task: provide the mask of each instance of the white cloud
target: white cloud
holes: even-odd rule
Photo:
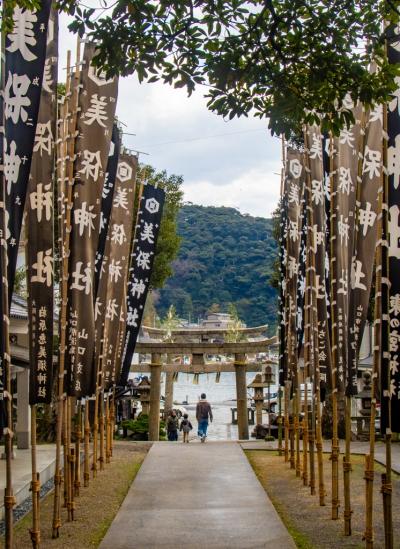
[[[222,205],[238,207],[242,212],[267,217],[277,204],[279,191],[279,176],[273,174],[280,171],[280,141],[269,135],[266,121],[253,118],[244,118],[227,121],[207,110],[204,94],[207,89],[201,88],[189,98],[183,89],[175,89],[161,83],[140,85],[134,75],[120,80],[117,116],[126,126],[125,132],[137,135],[124,135],[124,144],[131,149],[147,152],[150,156],[142,156],[140,161],[147,162],[160,170],[183,175],[185,183],[184,187],[186,200],[205,205]],[[74,51],[76,38],[67,31],[68,17],[60,15],[60,80],[65,80],[66,52],[68,48]]]
[[[224,206],[237,208],[243,213],[249,213],[252,215],[264,217],[270,217],[272,212],[276,207],[279,199],[280,185],[280,176],[274,173],[275,169],[271,166],[265,166],[265,169],[261,168],[254,168],[241,174],[230,182],[223,185],[214,184],[210,181],[200,180],[187,182],[184,186],[185,200],[191,202],[208,206]]]

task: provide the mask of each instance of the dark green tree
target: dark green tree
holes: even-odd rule
[[[206,207],[186,204],[181,208],[178,218],[178,233],[182,238],[181,246],[178,257],[173,264],[174,274],[160,291],[156,306],[160,315],[165,315],[170,305],[174,305],[179,316],[196,320],[209,312],[228,312],[230,302],[235,305],[239,317],[249,326],[254,326],[267,323],[271,328],[271,335],[277,322],[277,293],[270,283],[273,262],[277,256],[277,247],[272,237],[272,220],[244,215],[232,208]]]

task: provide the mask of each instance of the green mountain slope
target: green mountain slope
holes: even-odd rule
[[[173,263],[174,274],[159,293],[156,305],[159,314],[164,315],[170,305],[175,305],[178,315],[197,321],[214,302],[220,304],[222,311],[227,309],[229,303],[235,303],[240,317],[249,326],[253,326],[268,323],[272,331],[277,325],[277,292],[269,283],[273,267],[273,263],[277,255],[277,245],[272,236],[272,223],[271,219],[253,217],[247,214],[243,215],[233,208],[219,207],[206,207],[194,205],[184,205],[180,211],[178,221],[178,232],[182,239],[181,248],[177,260]]]

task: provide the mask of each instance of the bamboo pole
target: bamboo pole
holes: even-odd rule
[[[387,409],[388,425],[386,429],[385,440],[386,459],[385,472],[381,477],[382,481],[381,490],[383,498],[384,525],[385,529],[385,549],[393,549],[392,486],[391,478],[392,472],[391,440],[392,442],[392,416],[391,395],[387,397]],[[385,171],[383,178],[383,193],[384,191],[383,203],[386,207],[383,210],[383,218],[382,222],[383,230],[383,238],[386,242],[389,234],[388,225],[388,212],[387,208],[389,195],[389,183],[387,171]],[[383,107],[383,166],[387,166],[387,140],[386,138],[388,129],[387,110],[386,103]],[[385,265],[385,271],[390,283],[389,259],[389,255],[387,250],[384,257]],[[389,305],[387,301],[389,298],[389,292],[385,291],[385,305],[383,309],[385,313],[389,310]],[[387,349],[390,349],[390,326],[385,335],[387,339]],[[387,387],[391,387],[391,370],[387,367],[387,372],[388,378],[387,383]]]
[[[105,423],[106,427],[105,454],[105,459],[106,463],[110,463],[110,432],[111,428],[110,411],[109,395],[106,395],[105,406]]]
[[[97,474],[97,467],[98,445],[98,430],[99,426],[98,419],[99,413],[98,415],[99,403],[99,381],[96,386],[95,405],[94,410],[93,433],[93,447],[92,464],[92,468],[93,478],[96,478]],[[97,380],[100,375],[98,371]]]
[[[104,456],[105,452],[104,441],[104,434],[105,436],[104,430],[105,426],[104,415],[104,393],[102,390],[100,394],[99,405],[99,455],[100,471],[104,470],[104,464],[105,460]]]
[[[39,509],[40,489],[40,481],[37,469],[36,438],[37,440],[36,431],[36,411],[37,409],[36,405],[31,405],[31,464],[32,478],[31,482],[32,504],[32,527],[30,530],[30,535],[33,549],[40,548],[40,513]]]
[[[311,420],[311,424],[309,432],[309,438],[310,472],[310,481],[309,479],[310,492],[311,496],[316,494],[316,485],[315,462],[315,399],[313,398],[312,399]],[[313,389],[313,397],[315,392],[315,387],[314,389],[315,381],[313,376],[313,381],[312,385]]]
[[[66,437],[67,459],[67,468],[68,474],[65,476],[67,492],[67,521],[74,521],[74,511],[75,507],[73,481],[74,483],[75,458],[75,454],[74,450],[71,446],[71,438],[72,416],[72,397],[67,397],[66,402],[66,407],[67,411],[66,416]]]
[[[303,443],[302,441],[303,449],[303,472],[302,476],[303,480],[303,485],[308,487],[308,394],[307,379],[308,378],[304,377],[304,408],[303,431]]]
[[[311,240],[310,244],[311,268],[310,275],[312,292],[311,295],[311,315],[312,325],[310,326],[311,336],[313,343],[311,355],[314,363],[314,386],[315,408],[315,429],[318,469],[319,485],[319,502],[321,506],[325,506],[325,493],[323,471],[323,454],[322,433],[321,416],[320,393],[320,377],[318,347],[318,317],[316,297],[315,293],[316,283],[316,275],[315,254],[313,253],[314,245],[314,232],[310,231]],[[310,170],[308,165],[306,180],[309,196],[311,196],[311,189]],[[308,226],[313,228],[313,210],[311,206],[308,209]],[[308,151],[307,132],[305,130],[304,137],[305,146]],[[308,161],[308,155],[306,157]]]
[[[371,382],[371,408],[369,442],[369,454],[366,455],[365,462],[365,472],[364,476],[366,483],[365,491],[366,499],[366,522],[364,536],[367,549],[372,549],[374,540],[373,521],[373,492],[374,478],[375,456],[375,431],[377,381],[381,367],[381,345],[382,293],[382,244],[383,236],[382,232],[383,226],[382,221],[383,207],[383,187],[384,183],[382,183],[382,188],[378,195],[378,203],[377,236],[378,244],[376,248],[375,259],[375,298],[374,321],[374,338],[373,361],[373,368]]]
[[[68,461],[68,457],[69,451],[68,453],[67,436],[67,398],[65,398],[63,404],[63,424],[62,429],[63,451],[63,473],[64,471],[63,480],[63,490],[64,502],[63,506],[66,510],[67,507],[68,497],[67,489],[69,481],[68,482],[69,468]]]
[[[325,506],[325,490],[324,483],[323,460],[323,445],[322,436],[321,413],[320,390],[320,377],[319,366],[317,365],[315,369],[315,396],[316,418],[315,426],[316,432],[316,445],[317,453],[318,469],[319,491],[319,500],[320,506]]]
[[[279,412],[278,417],[278,450],[279,456],[282,456],[283,451],[282,444],[282,389],[280,385],[279,384],[278,393],[278,408]]]
[[[37,404],[30,405],[31,415],[30,422],[31,426],[31,486],[30,486],[32,497],[32,527],[29,529],[32,546],[35,549],[40,547],[40,476],[37,470],[37,429],[36,425],[37,411]],[[25,225],[25,241],[29,243],[28,224]],[[33,362],[34,358],[30,354],[31,376],[33,369]],[[26,255],[26,264],[28,264],[28,257],[27,248],[25,249]],[[31,296],[28,294],[29,309],[31,305]]]
[[[55,484],[53,510],[52,538],[58,538],[61,524],[61,450],[63,423],[65,354],[66,348],[68,276],[68,267],[70,243],[72,194],[74,161],[75,137],[77,114],[80,66],[80,40],[78,37],[77,44],[76,61],[74,77],[74,83],[72,87],[70,74],[71,64],[71,52],[67,51],[66,102],[63,111],[62,145],[61,150],[62,155],[59,159],[59,172],[62,176],[59,181],[61,197],[66,182],[65,220],[61,219],[60,236],[61,240],[61,260],[62,261],[60,327],[59,377],[58,382],[57,415],[56,444],[55,473],[54,480]],[[64,478],[68,468],[64,466]],[[66,462],[66,456],[64,456],[64,465]],[[64,428],[64,437],[67,435]],[[64,443],[64,452],[67,447]]]
[[[313,343],[312,336],[311,316],[312,302],[312,285],[310,273],[311,250],[310,237],[308,233],[306,242],[306,254],[307,258],[306,267],[306,289],[304,303],[304,367],[309,377],[312,374],[311,367],[314,363],[312,356]],[[311,495],[315,495],[315,440],[315,402],[313,397],[315,393],[314,386],[314,376],[312,376],[311,418],[309,413],[307,404],[305,414],[305,422],[307,430],[307,435],[310,465],[309,466],[309,478],[307,478],[307,482],[310,488]],[[308,232],[310,231],[310,214],[307,207],[306,221]],[[309,195],[308,181],[305,190],[305,196]],[[305,456],[307,460],[307,445],[305,451]],[[303,446],[306,444],[303,440]]]
[[[84,488],[89,486],[90,475],[89,471],[90,471],[90,433],[89,410],[89,401],[86,397],[84,409],[84,472],[83,476],[84,480]]]
[[[288,383],[286,380],[284,388],[284,399],[285,403],[284,416],[284,431],[285,441],[284,454],[285,462],[289,462],[289,435],[290,431],[289,418],[289,390]]]
[[[115,431],[116,409],[115,390],[115,386],[114,384],[113,389],[112,397],[110,405],[110,419],[111,423],[110,440],[110,457],[114,456],[113,455],[113,451],[114,435]]]
[[[300,389],[297,370],[296,371],[296,392],[294,396],[295,402],[295,415],[294,419],[295,439],[296,463],[296,476],[301,478],[301,464],[300,441],[300,424],[299,420],[300,408]]]
[[[352,469],[351,464],[351,397],[346,395],[345,404],[345,454],[343,458],[344,503],[344,531],[345,535],[350,536],[352,531],[351,524],[351,514],[352,516],[350,493],[350,478]]]
[[[5,522],[5,545],[6,549],[13,549],[13,508],[16,502],[13,492],[12,473],[13,444],[12,401],[11,378],[11,363],[9,337],[9,314],[7,264],[7,242],[3,235],[1,238],[1,270],[2,274],[1,295],[3,311],[2,334],[4,348],[3,365],[5,377],[4,400],[6,401],[7,427],[4,431],[4,440],[6,463],[6,483],[4,492]],[[4,168],[2,165],[1,170],[2,182],[0,212],[1,234],[6,236],[6,197],[5,193],[6,187],[6,182],[4,178]],[[1,68],[0,72],[1,84],[1,90],[4,90],[5,58],[4,54],[5,50],[5,32],[1,32]],[[3,11],[9,8],[4,1],[3,6]],[[2,120],[1,124],[4,132],[4,125]]]
[[[335,334],[335,321],[334,308],[332,305],[331,310],[331,378],[332,392],[331,396],[332,406],[332,431],[331,454],[331,490],[332,494],[331,505],[331,519],[336,521],[339,517],[339,509],[340,505],[339,494],[339,453],[338,420],[338,404],[337,381],[337,348]],[[336,289],[334,281],[336,278],[334,275],[335,269],[333,245],[334,225],[334,187],[333,174],[334,170],[333,161],[333,136],[330,132],[330,205],[331,209],[330,226],[331,238],[330,236],[331,290],[332,301],[334,299]]]
[[[74,496],[79,498],[80,492],[80,480],[81,476],[80,457],[80,446],[82,434],[82,404],[80,399],[77,403],[77,407],[75,431],[75,463],[74,486]]]

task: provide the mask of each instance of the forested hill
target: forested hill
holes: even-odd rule
[[[272,220],[243,214],[232,208],[222,207],[206,207],[194,205],[184,205],[180,211],[178,221],[178,232],[182,239],[181,246],[178,258],[173,264],[174,274],[167,282],[156,303],[158,313],[163,316],[172,303],[176,308],[178,315],[197,321],[214,302],[220,304],[222,313],[233,302],[236,306],[240,317],[249,327],[268,323],[271,328],[277,324],[277,292],[269,283],[277,253],[277,246],[272,236]]]

